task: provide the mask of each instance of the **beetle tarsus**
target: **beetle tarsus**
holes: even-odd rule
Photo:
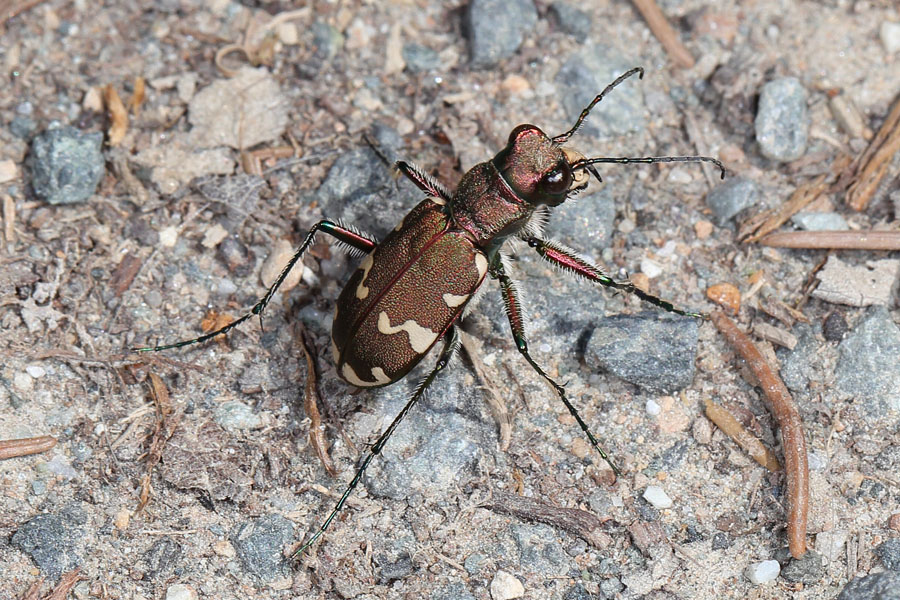
[[[370,448],[353,478],[330,514],[319,529],[292,555],[292,559],[297,559],[317,540],[321,537],[334,519],[342,509],[353,490],[357,487],[372,459],[381,452],[390,437],[407,414],[423,396],[426,391],[441,370],[446,368],[459,346],[459,337],[455,327],[451,326],[444,336],[445,344],[440,356],[435,366],[425,379],[416,387],[415,391],[403,408]]]
[[[588,438],[591,444],[601,457],[610,467],[616,476],[621,475],[620,471],[600,444],[567,396],[565,390],[565,384],[559,384],[544,371],[529,354],[520,300],[513,280],[506,274],[505,269],[500,261],[496,261],[491,273],[499,282],[504,300],[504,304],[512,331],[516,347],[532,368],[550,385]]]
[[[317,232],[321,231],[334,237],[340,242],[364,252],[370,252],[378,244],[373,240],[369,239],[355,231],[343,227],[329,220],[323,219],[315,224],[310,230],[303,242],[283,269],[274,283],[269,288],[266,293],[246,314],[217,330],[196,338],[171,344],[149,347],[135,348],[136,352],[152,352],[182,347],[189,345],[202,343],[229,331],[245,321],[253,315],[258,315],[260,319],[260,327],[263,328],[262,314],[268,304],[291,270],[302,257],[311,245]]]

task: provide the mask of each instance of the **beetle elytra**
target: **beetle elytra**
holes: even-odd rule
[[[327,519],[293,556],[297,557],[325,532],[363,476],[365,470],[441,370],[445,368],[459,344],[455,326],[472,297],[488,277],[498,281],[516,348],[531,367],[551,386],[601,457],[619,472],[566,395],[565,389],[546,373],[529,353],[521,304],[514,281],[510,277],[502,249],[509,238],[519,238],[550,263],[594,283],[628,292],[669,312],[696,317],[704,315],[677,309],[669,302],[638,289],[630,281],[617,281],[574,251],[540,235],[548,211],[587,187],[590,174],[601,180],[593,165],[605,163],[709,162],[720,168],[723,178],[726,169],[717,159],[701,156],[627,157],[586,157],[563,145],[578,130],[594,106],[617,85],[634,75],[644,76],[642,68],[633,68],[613,81],[582,111],[571,130],[551,138],[533,124],[518,125],[511,133],[506,147],[490,160],[476,165],[463,176],[453,194],[411,163],[397,162],[397,169],[427,195],[382,242],[335,221],[324,219],[315,224],[273,285],[249,312],[221,329],[195,339],[139,350],[156,351],[207,341],[262,313],[282,282],[321,231],[364,257],[337,300],[332,330],[332,351],[338,375],[358,388],[385,386],[402,379],[440,340],[444,343],[437,362],[396,417],[371,446],[353,478]]]

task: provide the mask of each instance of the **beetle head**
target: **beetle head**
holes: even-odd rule
[[[587,180],[582,171],[574,173],[569,163],[583,157],[576,152],[562,148],[537,127],[529,124],[517,126],[510,134],[507,146],[495,156],[492,162],[506,182],[520,197],[531,204],[556,206],[565,201],[569,194],[586,186]]]

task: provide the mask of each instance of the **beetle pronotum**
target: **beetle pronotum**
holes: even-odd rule
[[[539,366],[529,352],[520,301],[514,281],[508,276],[502,247],[511,238],[520,238],[546,261],[596,284],[622,290],[672,313],[699,318],[704,315],[675,308],[671,303],[636,288],[630,281],[617,281],[571,249],[540,235],[548,211],[587,187],[590,173],[601,181],[594,165],[604,163],[708,162],[718,166],[724,178],[724,165],[714,158],[701,156],[621,157],[588,158],[562,145],[578,130],[594,106],[615,87],[633,75],[643,76],[642,68],[633,68],[613,81],[582,111],[571,130],[551,138],[535,125],[521,124],[511,132],[507,146],[489,161],[476,165],[465,174],[453,194],[414,165],[401,161],[395,166],[427,195],[381,243],[341,223],[325,219],[315,224],[273,285],[249,312],[220,329],[194,339],[140,350],[157,351],[203,342],[226,332],[255,315],[261,315],[281,283],[311,245],[317,233],[327,233],[364,259],[345,285],[337,301],[332,329],[332,349],[337,372],[346,382],[359,387],[380,387],[401,380],[440,339],[444,343],[436,365],[418,386],[410,399],[369,449],[348,486],[325,522],[295,553],[297,557],[324,533],[360,480],[372,459],[381,452],[390,436],[448,362],[460,343],[454,325],[487,276],[498,281],[517,349],[527,362],[555,391],[601,457],[618,473],[617,469],[568,398],[564,389]]]

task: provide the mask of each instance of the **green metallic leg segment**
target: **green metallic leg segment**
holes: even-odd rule
[[[525,239],[529,246],[535,249],[541,257],[566,271],[583,277],[595,283],[633,294],[639,298],[666,311],[680,315],[704,319],[709,318],[706,314],[678,309],[670,302],[641,290],[629,281],[617,281],[605,274],[599,267],[580,257],[572,250],[556,242],[541,239],[534,237],[529,237]]]
[[[556,392],[569,412],[574,418],[587,437],[594,448],[607,463],[616,475],[620,474],[619,470],[599,443],[566,395],[564,387],[556,382],[534,361],[529,352],[526,338],[524,317],[522,311],[522,307],[514,281],[507,275],[501,261],[497,260],[492,266],[491,275],[499,282],[504,301],[504,305],[510,324],[517,349],[536,372],[547,381]]]
[[[215,331],[194,339],[161,346],[137,348],[136,352],[160,351],[204,342],[229,331],[254,315],[259,315],[262,319],[262,313],[291,270],[312,244],[316,234],[321,231],[334,237],[341,243],[353,249],[366,253],[370,252],[377,246],[377,242],[351,229],[328,220],[321,220],[312,227],[304,241],[284,268],[274,283],[252,309],[244,315],[236,320]]]
[[[318,531],[293,554],[292,559],[296,559],[319,538],[320,538],[343,507],[350,495],[359,483],[365,471],[373,458],[381,452],[390,437],[407,414],[422,397],[427,389],[439,373],[446,368],[459,346],[459,337],[455,327],[451,326],[444,337],[444,347],[436,365],[424,380],[417,387],[413,395],[387,428],[371,447],[356,473],[333,510]]]

